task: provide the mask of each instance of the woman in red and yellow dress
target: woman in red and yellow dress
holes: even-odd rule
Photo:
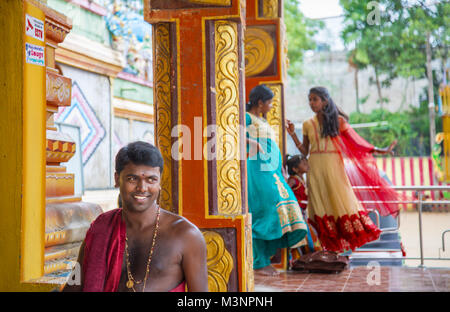
[[[309,170],[307,176],[308,198],[308,221],[317,231],[321,245],[325,250],[339,252],[347,250],[352,250],[378,238],[381,232],[370,219],[366,209],[358,200],[378,202],[375,208],[383,215],[397,215],[399,208],[398,204],[392,203],[398,200],[397,194],[379,174],[372,153],[386,154],[391,153],[396,144],[394,141],[388,148],[382,149],[373,146],[360,137],[349,125],[343,113],[339,111],[325,88],[316,86],[309,91],[309,103],[311,108],[316,115],[303,123],[303,144],[299,141],[294,132],[295,128],[291,122],[287,121],[287,129],[297,147],[304,156],[309,155]],[[352,186],[375,186],[373,189],[354,193]]]

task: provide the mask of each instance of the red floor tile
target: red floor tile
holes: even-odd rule
[[[431,292],[435,291],[450,292],[450,269],[419,268],[401,267],[380,267],[379,271],[370,270],[363,266],[359,267],[352,267],[338,274],[327,274],[286,271],[275,277],[269,276],[259,276],[255,274],[255,291],[312,292],[392,292],[407,292],[411,291],[420,292]]]

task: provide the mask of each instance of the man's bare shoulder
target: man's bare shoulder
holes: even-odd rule
[[[203,236],[201,232],[197,226],[184,217],[176,214],[169,211],[164,210],[165,220],[166,225],[176,236],[181,237],[188,239],[199,239],[203,240]]]

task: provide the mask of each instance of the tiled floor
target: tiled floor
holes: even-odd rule
[[[338,274],[305,273],[292,271],[286,271],[275,277],[265,276],[255,273],[255,292],[262,292],[269,291],[272,292],[407,292],[411,291],[418,292],[450,292],[450,268],[445,268],[441,269],[435,268],[395,267],[388,267],[368,268],[364,266],[352,267]]]

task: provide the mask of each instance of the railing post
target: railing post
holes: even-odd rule
[[[423,246],[422,224],[422,206],[423,202],[422,201],[423,195],[422,191],[419,191],[419,208],[418,206],[419,214],[419,230],[420,254],[421,264],[418,266],[423,268],[424,266]]]
[[[442,249],[444,253],[445,251],[445,234],[449,232],[450,232],[450,230],[445,230],[442,234]]]

